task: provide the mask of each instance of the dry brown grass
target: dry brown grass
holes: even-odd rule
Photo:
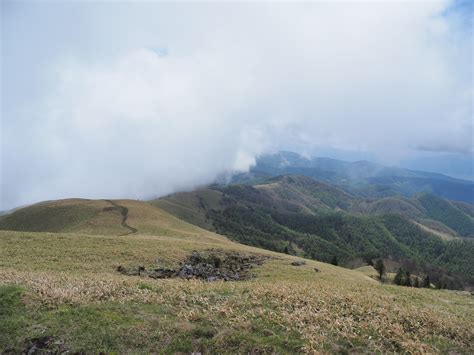
[[[249,339],[258,335],[270,342],[290,334],[302,339],[301,352],[331,352],[349,350],[357,352],[389,352],[432,353],[452,351],[472,353],[474,340],[474,298],[466,293],[430,290],[381,285],[361,273],[312,261],[301,267],[289,266],[295,258],[233,243],[224,238],[208,233],[202,236],[160,237],[136,235],[117,237],[30,233],[0,232],[0,283],[23,285],[28,290],[32,302],[54,309],[62,305],[123,304],[124,312],[133,304],[145,304],[154,307],[167,307],[176,318],[176,336],[187,333],[197,324],[209,324],[216,332],[206,346],[226,352],[238,350]],[[210,247],[268,254],[274,256],[262,266],[254,269],[257,277],[251,281],[210,283],[193,280],[155,280],[118,274],[114,269],[117,264],[153,264],[158,259],[165,264],[176,263],[192,250],[202,250]],[[144,323],[157,314],[144,308],[139,315]],[[271,343],[265,345],[264,351],[272,351]],[[235,335],[241,333],[242,337],[235,341]],[[146,351],[148,345],[144,343],[142,351]],[[321,272],[314,272],[316,266]]]

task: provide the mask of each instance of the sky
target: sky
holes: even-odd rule
[[[473,84],[472,3],[467,1],[269,2],[111,2],[1,1],[1,210],[49,199],[73,197],[94,198],[152,198],[210,183],[222,172],[247,170],[259,155],[283,149],[311,155],[364,156],[389,165],[410,164],[415,167],[426,158],[435,170],[437,158],[463,161],[472,166],[473,140]]]

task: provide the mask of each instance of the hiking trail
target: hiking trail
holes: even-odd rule
[[[129,230],[130,230],[130,232],[119,235],[119,236],[123,236],[136,233],[138,231],[136,228],[132,227],[127,224],[128,214],[128,208],[127,208],[116,203],[110,200],[103,200],[109,203],[113,206],[113,209],[115,209],[119,211],[122,217],[121,225],[125,228]]]

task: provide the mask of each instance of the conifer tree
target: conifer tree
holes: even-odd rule
[[[398,285],[402,285],[403,281],[403,272],[402,268],[398,268],[400,269],[398,270],[396,275],[394,279],[394,283]]]
[[[377,271],[379,275],[379,279],[382,280],[385,273],[385,266],[383,262],[383,259],[378,259],[374,267]]]
[[[429,275],[426,275],[423,280],[423,282],[422,287],[426,288],[430,288],[431,283]]]
[[[406,271],[405,276],[404,285],[408,287],[411,287],[412,285],[411,279],[411,275],[409,271]]]
[[[414,283],[414,287],[419,288],[420,286],[419,280],[418,277],[415,277]]]

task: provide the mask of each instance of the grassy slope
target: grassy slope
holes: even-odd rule
[[[437,221],[425,220],[423,224],[414,220],[412,220],[413,223],[425,231],[429,233],[431,233],[439,237],[444,240],[454,240],[459,239],[459,238],[455,232],[450,229]]]
[[[438,352],[451,350],[469,353],[473,351],[474,310],[472,297],[465,293],[405,288],[380,284],[361,273],[313,261],[301,267],[290,266],[292,257],[237,244],[215,234],[196,229],[194,235],[186,231],[180,236],[156,236],[136,234],[124,236],[99,236],[64,233],[0,232],[0,294],[0,351],[25,349],[32,338],[50,336],[67,350],[91,352],[190,352],[194,351],[221,352],[275,352],[293,353],[303,351],[336,352],[350,349],[361,352],[380,351]],[[154,265],[158,259],[162,265],[174,265],[191,251],[209,248],[231,249],[249,253],[267,254],[273,257],[262,266],[254,268],[257,277],[251,281],[206,283],[201,281],[161,280],[125,276],[114,272],[117,265]]]
[[[106,200],[67,199],[63,200],[44,202],[20,209],[10,214],[0,217],[0,230],[32,231],[37,232],[60,232],[84,234],[109,235],[118,235],[131,232],[121,224],[123,216],[115,206]],[[139,230],[140,234],[150,234],[177,235],[202,233],[203,231],[146,202],[131,200],[115,200],[111,202],[128,209],[128,213],[126,223],[130,226]]]
[[[222,193],[218,191],[210,189],[202,189],[197,193],[178,193],[169,197],[152,201],[151,204],[170,213],[175,216],[188,222],[206,229],[212,229],[212,223],[206,217],[206,209],[218,209],[220,208],[219,204],[222,197]]]
[[[10,230],[33,231],[46,231],[53,232],[68,231],[83,228],[86,223],[101,217],[99,212],[108,205],[105,201],[91,201],[83,199],[66,199],[68,200],[49,201],[40,203],[16,210],[10,214],[0,217],[0,229]],[[110,213],[109,219],[119,221],[120,217],[118,213],[114,214]],[[100,224],[104,224],[101,220]]]

